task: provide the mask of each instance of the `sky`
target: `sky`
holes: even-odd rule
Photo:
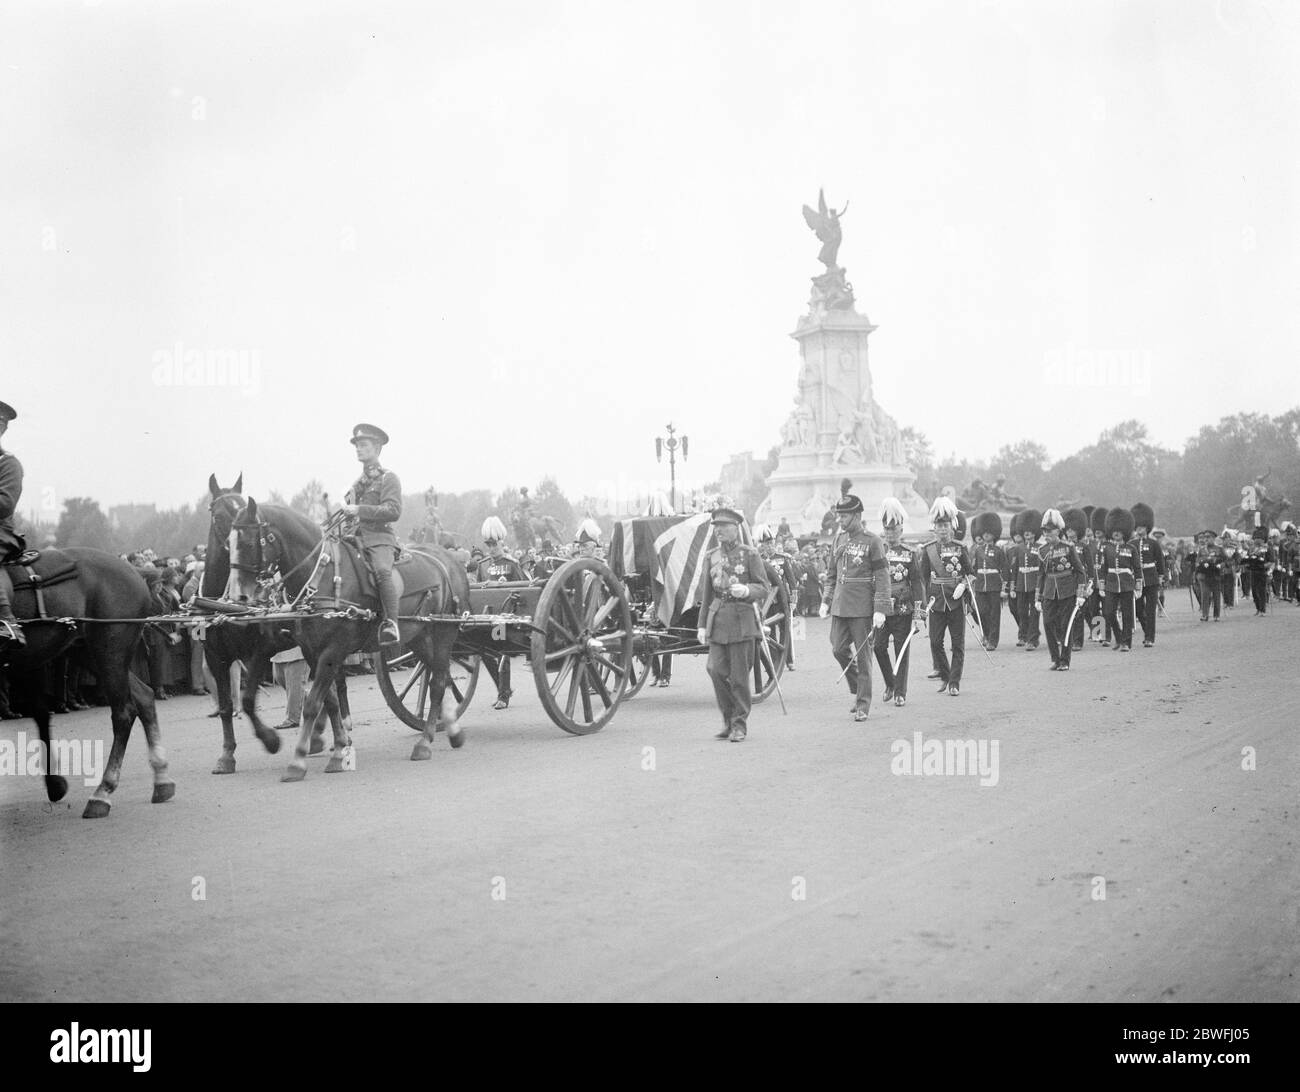
[[[384,457],[408,491],[506,487],[554,476],[568,495],[642,493],[666,486],[653,446],[670,420],[691,440],[678,483],[714,480],[729,455],[774,446],[793,399],[800,358],[790,335],[806,306],[819,244],[799,212],[819,191],[845,212],[840,260],[870,321],[874,395],[900,423],[924,430],[938,454],[987,459],[1003,444],[1033,438],[1061,458],[1133,416],[1171,448],[1228,413],[1281,411],[1300,403],[1300,5],[1264,0],[821,3],[165,3],[17,1],[0,13],[0,397],[20,411],[4,442],[25,464],[24,515],[53,519],[67,496],[179,506],[243,472],[247,492],[291,494],[313,477],[340,496],[355,475],[350,429],[365,420],[391,433]]]

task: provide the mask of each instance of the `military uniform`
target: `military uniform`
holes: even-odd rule
[[[925,545],[921,552],[921,573],[930,602],[928,616],[931,652],[944,688],[954,696],[958,695],[964,664],[965,606],[956,589],[968,584],[972,569],[965,548],[959,541],[943,542],[936,540]],[[931,510],[938,520],[950,518],[939,508],[942,496]],[[944,630],[949,634],[951,646],[951,663],[943,645]],[[955,510],[951,518],[955,522]]]
[[[872,696],[871,658],[873,615],[888,615],[889,583],[883,543],[879,536],[859,527],[852,531],[842,531],[835,540],[823,602],[828,606],[831,619],[830,639],[834,657],[844,672],[848,687],[854,697],[854,715],[869,713]],[[850,493],[836,504],[837,515],[862,512],[862,502]]]
[[[1196,592],[1200,607],[1202,621],[1208,621],[1212,605],[1213,616],[1216,621],[1220,619],[1222,589],[1221,576],[1226,560],[1220,547],[1213,542],[1213,532],[1203,532],[1202,541],[1196,552],[1193,572]]]
[[[920,564],[914,551],[901,541],[895,545],[883,544],[889,595],[883,633],[876,636],[875,653],[885,686],[885,702],[892,697],[896,705],[903,705],[906,701],[910,647],[899,659],[896,670],[891,662],[889,648],[891,637],[895,656],[899,655],[911,631],[923,615],[923,588]],[[899,504],[899,511],[906,515]]]
[[[1087,570],[1074,544],[1059,539],[1045,542],[1038,550],[1039,578],[1036,590],[1037,598],[1042,605],[1043,625],[1054,670],[1069,670],[1073,645],[1072,634],[1067,628],[1076,605],[1080,607],[1088,586]],[[1044,526],[1064,527],[1064,521],[1059,512],[1050,509],[1044,516]]]
[[[15,456],[0,449],[0,564],[19,555],[25,547],[25,542],[15,529],[14,516],[22,494],[23,480],[23,467]],[[25,643],[22,631],[13,613],[8,575],[0,568],[0,623],[0,641],[11,639],[19,643]],[[6,403],[0,402],[0,419],[6,424],[16,418],[16,412]]]
[[[399,546],[392,526],[401,515],[402,498],[400,481],[395,473],[382,467],[377,462],[365,467],[361,475],[346,494],[344,502],[357,506],[356,523],[356,537],[366,554],[372,570],[384,621],[396,623],[399,613],[398,597],[393,578],[393,568]],[[370,440],[382,445],[388,442],[388,435],[373,425],[360,424],[355,427],[351,441],[354,445],[363,440]]]
[[[707,667],[724,725],[717,738],[741,742],[747,737],[747,720],[752,704],[751,682],[757,640],[763,636],[756,613],[756,606],[764,602],[770,588],[762,560],[755,548],[737,541],[729,546],[719,544],[706,555],[700,618],[705,640],[709,647]],[[739,514],[727,509],[717,509],[712,522],[742,522]],[[731,594],[730,587],[744,584],[747,594],[738,597]]]
[[[1040,640],[1039,611],[1036,601],[1040,564],[1035,543],[1040,527],[1041,516],[1033,509],[1020,513],[1021,519],[1018,525],[1024,536],[1024,541],[1009,552],[1008,563],[1012,578],[1011,594],[1017,601],[1019,623],[1017,645],[1023,645],[1028,652],[1037,649]]]
[[[1129,540],[1134,526],[1133,516],[1127,509],[1116,508],[1109,511],[1106,518],[1106,533],[1109,539],[1102,552],[1102,563],[1105,581],[1105,610],[1110,628],[1114,636],[1116,651],[1130,651],[1134,624],[1134,602],[1142,582],[1142,573],[1136,544]],[[1111,537],[1118,530],[1123,539],[1117,543]]]
[[[504,553],[501,557],[484,557],[477,564],[474,578],[479,582],[498,583],[523,581],[528,579],[518,561]],[[497,689],[497,701],[494,708],[506,708],[512,695],[511,663],[509,655],[493,656],[483,656],[483,662]]]
[[[996,544],[1002,530],[1001,519],[996,513],[981,513],[972,520],[971,528],[974,544],[971,549],[972,586],[985,645],[991,652],[998,647],[1000,636],[1001,599],[1012,577],[1005,549]],[[980,541],[987,532],[993,535],[993,543]]]

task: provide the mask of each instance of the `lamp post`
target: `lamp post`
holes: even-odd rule
[[[684,462],[688,455],[688,437],[683,436],[679,439],[675,436],[676,430],[671,422],[665,427],[669,438],[656,437],[655,444],[657,461],[661,462],[664,448],[668,449],[670,464],[670,506],[676,512],[675,485],[675,464],[677,451],[679,447]]]

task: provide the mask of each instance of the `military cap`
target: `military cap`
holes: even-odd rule
[[[845,493],[841,497],[835,504],[834,509],[836,515],[861,513],[864,509],[863,503],[859,497],[853,494]]]
[[[730,508],[720,506],[712,510],[710,519],[711,523],[733,523],[738,525],[743,523],[743,517],[737,512]]]
[[[389,442],[388,434],[376,426],[365,423],[361,423],[354,426],[351,442],[355,445],[360,440],[370,440],[383,445]]]
[[[16,410],[7,403],[0,401],[0,420],[7,422],[16,419],[17,415]]]

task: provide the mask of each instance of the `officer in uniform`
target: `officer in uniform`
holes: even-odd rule
[[[1037,649],[1040,637],[1039,612],[1035,599],[1039,577],[1039,560],[1036,540],[1040,532],[1041,516],[1037,510],[1027,509],[1020,513],[1018,528],[1023,536],[1023,542],[1011,550],[1008,562],[1013,580],[1009,595],[1017,601],[1019,624],[1017,646],[1029,651]]]
[[[1018,574],[1017,566],[1018,548],[1023,542],[1023,536],[1020,527],[1022,513],[1016,513],[1012,515],[1009,529],[1011,542],[1003,549],[1007,564],[1008,578],[1004,588],[1007,599],[1008,609],[1016,624],[1017,632],[1017,647],[1023,647],[1024,642],[1020,635],[1019,598],[1010,594],[1015,587]]]
[[[1052,661],[1050,670],[1069,671],[1072,649],[1072,634],[1067,627],[1076,608],[1081,609],[1087,591],[1088,579],[1086,569],[1075,546],[1059,538],[1066,525],[1064,517],[1057,509],[1047,509],[1042,516],[1042,531],[1046,541],[1039,550],[1040,569],[1037,596],[1042,605],[1044,628]]]
[[[1002,534],[1002,518],[995,512],[984,512],[975,516],[971,523],[973,544],[972,555],[973,578],[972,585],[984,647],[990,651],[996,651],[1000,636],[1001,601],[1004,594],[1004,587],[1010,582],[1010,572],[1005,551],[996,543]]]
[[[401,515],[402,499],[400,482],[396,474],[378,464],[380,452],[389,439],[388,435],[376,426],[362,423],[355,426],[351,440],[363,468],[361,475],[345,496],[343,511],[357,522],[356,536],[370,562],[383,615],[379,632],[379,645],[386,646],[401,643],[397,621],[399,606],[392,573],[397,551],[397,541],[392,526]]]
[[[876,636],[875,651],[885,685],[883,700],[886,704],[892,699],[897,707],[906,705],[906,699],[910,645],[899,661],[896,672],[890,660],[889,643],[892,636],[895,657],[899,655],[911,632],[920,632],[924,609],[922,601],[923,589],[919,562],[916,555],[901,539],[907,512],[896,498],[890,497],[884,500],[880,511],[889,586],[889,604],[886,612],[883,633]]]
[[[1235,608],[1236,602],[1235,596],[1238,546],[1235,534],[1230,529],[1225,527],[1218,543],[1223,559],[1220,571],[1221,593],[1224,606],[1228,608]]]
[[[1101,642],[1103,647],[1109,647],[1111,637],[1109,621],[1103,608],[1105,577],[1103,565],[1103,555],[1106,543],[1105,523],[1108,510],[1105,506],[1100,505],[1093,508],[1089,518],[1094,540],[1092,579],[1092,590],[1084,609],[1088,616],[1088,622],[1093,640]]]
[[[1134,527],[1134,516],[1126,509],[1117,507],[1109,510],[1105,522],[1105,530],[1109,540],[1103,550],[1103,566],[1105,574],[1105,611],[1108,624],[1115,640],[1115,651],[1131,652],[1134,617],[1134,601],[1143,580],[1136,544],[1131,541]]]
[[[1091,540],[1087,514],[1082,508],[1069,508],[1061,514],[1066,527],[1062,537],[1064,541],[1074,546],[1085,570],[1085,579],[1079,589],[1084,598],[1084,605],[1077,613],[1072,610],[1075,620],[1070,635],[1071,651],[1081,651],[1084,643],[1085,613],[1090,596],[1094,569],[1094,548]]]
[[[600,544],[600,529],[595,520],[588,517],[581,522],[577,538],[574,543],[575,556],[582,558],[593,558],[597,556],[596,550]]]
[[[518,561],[506,554],[504,546],[507,532],[504,524],[498,516],[488,516],[481,527],[481,534],[488,551],[488,555],[479,561],[474,572],[474,579],[481,582],[496,584],[519,581],[524,581],[528,579]],[[483,661],[497,689],[497,699],[492,707],[497,710],[507,709],[512,694],[510,659],[508,655],[494,656],[483,656]]]
[[[1167,572],[1163,550],[1158,542],[1150,536],[1154,526],[1154,512],[1149,505],[1139,502],[1130,509],[1134,524],[1134,539],[1142,575],[1138,588],[1138,616],[1144,636],[1143,647],[1151,647],[1155,644],[1157,612],[1160,591],[1167,579]]]
[[[23,479],[23,468],[16,457],[0,448],[0,564],[20,555],[26,546],[23,539],[16,531],[13,519],[22,493]],[[21,626],[12,609],[8,576],[0,568],[0,648],[10,642],[24,647],[26,643]],[[16,418],[16,412],[8,403],[0,402],[0,440],[7,430],[10,422]]]
[[[742,743],[747,737],[747,719],[752,704],[751,683],[757,640],[762,637],[756,606],[764,602],[770,588],[762,560],[755,548],[739,542],[741,515],[730,508],[718,507],[710,518],[719,545],[706,554],[700,618],[704,621],[696,636],[701,644],[709,645],[707,668],[725,727],[714,738]]]
[[[964,640],[965,608],[962,598],[967,590],[971,571],[970,562],[963,544],[954,540],[954,525],[958,519],[958,513],[952,500],[941,495],[932,505],[931,514],[937,540],[926,545],[921,552],[921,571],[930,604],[928,615],[931,650],[942,683],[938,692],[958,696],[964,661]],[[944,630],[950,634],[952,654],[951,665],[943,646]]]
[[[869,714],[872,696],[871,655],[873,634],[884,625],[889,601],[889,584],[883,543],[879,537],[865,529],[862,522],[863,504],[858,496],[846,493],[836,502],[835,511],[840,530],[835,539],[820,615],[831,617],[830,639],[835,659],[844,670],[848,686],[855,699],[851,712],[855,721],[865,721]]]
[[[1256,616],[1262,616],[1266,614],[1270,583],[1276,564],[1276,554],[1268,539],[1268,533],[1263,526],[1255,528],[1252,534],[1252,540],[1247,549],[1244,561],[1244,573],[1249,574],[1250,589],[1256,610]]]

